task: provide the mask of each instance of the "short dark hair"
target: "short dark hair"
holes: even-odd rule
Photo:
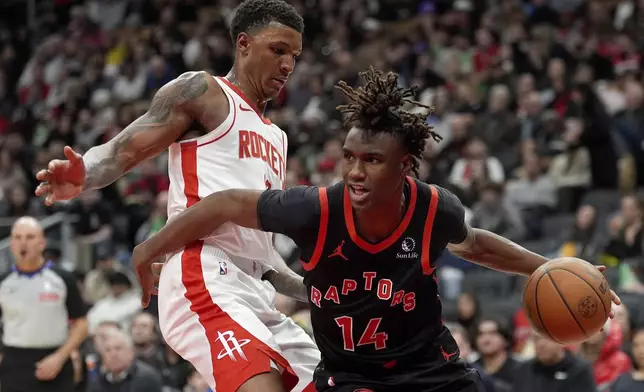
[[[417,86],[403,88],[398,86],[398,74],[391,72],[385,74],[371,66],[368,70],[358,74],[365,80],[365,85],[357,88],[352,88],[344,81],[340,81],[337,86],[352,102],[346,105],[341,105],[337,107],[345,116],[344,126],[355,126],[371,133],[389,133],[403,141],[406,149],[413,157],[412,168],[413,173],[418,175],[418,169],[427,138],[431,137],[438,142],[443,137],[432,131],[433,127],[427,123],[427,117],[434,109],[413,100]],[[428,109],[430,113],[413,113],[403,109],[404,103],[410,103]]]
[[[233,44],[241,32],[249,32],[254,29],[264,27],[272,22],[276,22],[292,28],[302,34],[304,27],[303,18],[293,6],[282,0],[246,0],[235,9],[229,31]]]

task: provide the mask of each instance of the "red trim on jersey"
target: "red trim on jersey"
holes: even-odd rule
[[[400,238],[407,228],[412,218],[417,199],[417,186],[414,180],[409,177],[405,178],[409,184],[411,189],[409,206],[402,220],[396,230],[387,238],[377,243],[373,244],[366,241],[360,237],[356,230],[352,208],[347,186],[345,185],[343,202],[344,206],[344,215],[346,227],[353,242],[362,249],[372,254],[379,253],[395,243]]]
[[[288,392],[298,384],[298,377],[286,359],[281,355],[263,342],[259,340],[233,319],[219,306],[214,302],[204,281],[201,255],[204,243],[199,240],[186,245],[181,257],[182,281],[186,290],[184,295],[190,303],[190,308],[197,316],[204,329],[210,350],[213,367],[213,376],[217,385],[217,392],[236,392],[240,386],[253,376],[269,372],[271,368],[271,360],[283,368],[282,376],[285,388]],[[199,201],[198,191],[199,185],[197,173],[197,142],[193,141],[181,145],[182,170],[184,182],[184,191],[187,201],[186,205],[188,208]],[[221,342],[221,338],[246,342],[241,350],[246,358],[241,358],[239,351],[232,351],[226,354],[226,346]],[[229,337],[221,333],[233,333]]]
[[[327,192],[326,188],[319,188],[320,214],[321,214],[318,234],[314,251],[311,258],[308,263],[301,259],[301,262],[305,271],[310,271],[314,269],[320,260],[323,252],[325,241],[327,235],[329,215],[329,210]]]
[[[316,389],[313,381],[312,381],[301,391],[304,392],[316,392]]]
[[[181,150],[181,164],[184,183],[184,193],[187,200],[186,207],[190,207],[195,204],[200,200],[198,193],[198,186],[199,184],[197,174],[197,149],[198,145],[197,140],[180,144]]]
[[[431,275],[436,268],[431,266],[430,253],[430,246],[433,228],[438,202],[438,193],[435,187],[431,185],[429,185],[431,193],[430,205],[426,219],[423,234],[422,246],[421,263],[424,275]]]
[[[229,94],[229,93],[222,89],[226,95],[230,96],[230,103],[233,107],[233,119],[230,125],[226,131],[224,133],[212,140],[198,145],[198,147],[204,146],[215,142],[221,139],[229,133],[233,127],[235,123],[236,119],[237,109],[235,101],[232,95]]]
[[[256,105],[249,100],[239,87],[236,86],[231,83],[227,79],[222,77],[217,77],[222,81],[230,88],[248,104],[257,114],[264,124],[268,125],[272,124],[271,120],[263,116],[263,113],[260,112]],[[240,105],[240,109],[243,110],[243,109]]]
[[[287,159],[287,153],[286,138],[286,134],[283,130],[282,132],[282,136],[283,158],[283,165],[282,172],[283,176],[282,181],[282,190],[286,189],[286,179]]]

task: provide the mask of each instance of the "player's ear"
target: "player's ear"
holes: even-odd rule
[[[412,162],[413,158],[408,154],[403,157],[401,164],[401,171],[403,175],[406,175],[410,173],[412,169]]]
[[[250,47],[250,42],[252,38],[246,33],[245,32],[241,32],[237,37],[236,43],[237,49],[242,55],[247,55],[249,51]]]

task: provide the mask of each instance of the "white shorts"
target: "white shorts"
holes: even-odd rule
[[[271,284],[244,272],[230,261],[221,251],[198,241],[168,259],[161,274],[159,285],[159,318],[162,335],[168,345],[183,358],[191,363],[207,381],[212,389],[218,392],[235,392],[245,382],[253,376],[270,371],[271,367],[278,369],[282,374],[286,391],[304,392],[315,391],[313,380],[314,370],[320,360],[320,353],[310,337],[299,326],[274,308],[275,291]]]

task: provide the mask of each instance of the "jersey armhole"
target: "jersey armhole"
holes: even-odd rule
[[[229,109],[228,114],[222,123],[214,129],[205,134],[195,138],[185,139],[177,143],[182,144],[196,141],[198,146],[213,143],[224,137],[232,128],[236,120],[237,114],[237,107],[233,96],[219,79],[218,77],[213,77],[219,87],[223,93],[227,100]]]
[[[301,258],[300,260],[305,271],[310,271],[314,269],[320,260],[323,252],[328,229],[329,213],[329,208],[327,192],[327,188],[319,188],[318,194],[320,205],[320,218],[318,234],[312,256],[308,262]]]
[[[430,201],[423,232],[421,262],[423,274],[430,275],[434,272],[435,268],[431,266],[431,243],[433,227],[438,206],[439,197],[437,189],[432,185],[428,185],[430,190]]]

